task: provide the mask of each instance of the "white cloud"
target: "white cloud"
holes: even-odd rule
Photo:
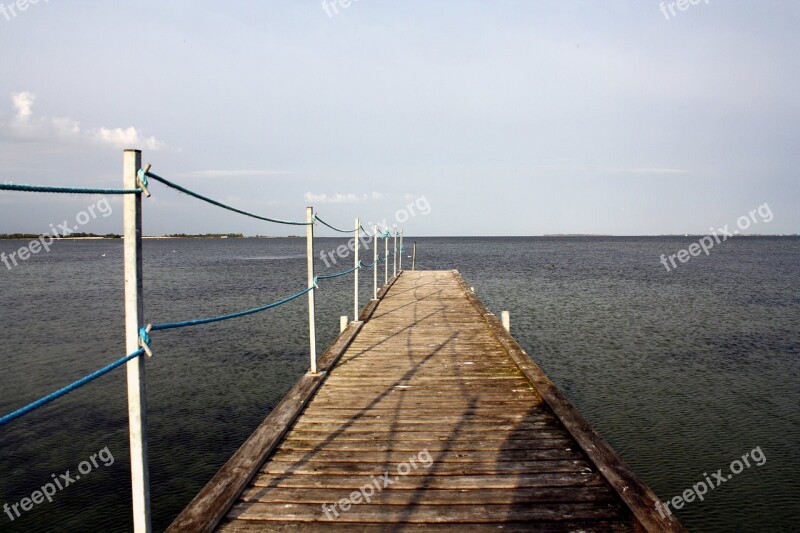
[[[332,195],[329,195],[325,193],[317,194],[308,192],[303,196],[307,202],[318,203],[356,203],[359,201],[359,197],[351,193],[336,193]]]
[[[151,150],[159,150],[165,145],[154,137],[145,137],[140,130],[134,127],[122,128],[112,128],[102,127],[90,129],[82,129],[79,122],[75,119],[64,117],[39,117],[34,115],[33,106],[37,97],[32,93],[28,92],[11,93],[11,98],[15,112],[14,118],[8,122],[0,122],[0,136],[15,140],[30,142],[80,142],[118,148],[141,148]]]
[[[109,129],[109,128],[102,127],[89,132],[96,142],[110,145],[116,148],[144,148],[150,150],[157,150],[163,147],[162,143],[153,137],[144,138],[136,128],[130,127],[126,129],[118,128]]]
[[[21,92],[11,94],[13,104],[16,111],[16,116],[17,120],[24,121],[28,119],[32,114],[32,108],[36,98],[35,95],[29,92]]]
[[[385,199],[385,194],[374,191],[370,193],[364,193],[359,196],[353,193],[335,193],[331,195],[324,193],[317,194],[309,192],[305,193],[304,197],[307,202],[320,204],[321,203],[358,203],[358,202],[371,200],[375,201]]]

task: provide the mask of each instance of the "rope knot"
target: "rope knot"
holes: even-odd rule
[[[151,195],[148,189],[149,182],[148,175],[151,165],[147,164],[144,168],[137,170],[137,181],[139,186],[148,198]]]
[[[152,357],[153,353],[150,346],[151,342],[151,338],[149,334],[152,329],[152,324],[149,324],[140,328],[139,333],[139,344],[144,350],[148,357]]]

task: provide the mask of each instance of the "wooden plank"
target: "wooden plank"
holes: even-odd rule
[[[436,464],[458,463],[519,462],[541,460],[567,460],[582,459],[583,455],[569,448],[549,448],[542,449],[507,450],[500,456],[493,451],[475,450],[455,452],[436,455]],[[346,450],[333,451],[327,450],[313,451],[282,449],[276,451],[272,456],[272,460],[300,462],[352,462],[389,464],[396,465],[408,460],[409,452],[393,451],[369,452],[357,452]]]
[[[448,431],[437,430],[436,425],[426,426],[420,428],[393,425],[389,426],[377,424],[368,426],[349,426],[356,427],[356,431],[346,431],[339,426],[320,428],[316,431],[311,431],[311,426],[306,427],[307,431],[293,431],[285,436],[284,441],[288,443],[299,441],[339,442],[347,440],[354,441],[369,441],[380,440],[409,441],[414,440],[441,441],[450,443],[492,440],[500,441],[533,440],[565,438],[569,438],[569,434],[563,429],[550,426],[538,426],[532,425],[520,430],[513,425],[499,426],[484,425],[478,430],[472,427],[462,428],[454,428]],[[515,438],[510,438],[513,431]],[[329,431],[319,431],[325,428]]]
[[[308,427],[290,433],[285,437],[285,442],[302,441],[339,442],[347,440],[354,441],[374,441],[378,440],[405,441],[439,441],[453,443],[492,440],[500,441],[533,440],[567,438],[571,436],[562,428],[555,428],[545,425],[538,426],[532,425],[520,429],[512,425],[500,425],[463,428],[459,427],[444,431],[435,425],[427,426],[387,427],[379,425],[370,426],[332,427]]]
[[[376,533],[399,532],[450,533],[499,532],[506,533],[529,533],[533,530],[540,533],[626,533],[633,530],[631,525],[623,521],[592,520],[591,522],[565,521],[556,523],[540,522],[533,527],[529,524],[508,522],[485,523],[433,524],[428,523],[416,524],[404,523],[397,528],[377,523],[360,523],[356,529],[352,523],[342,522],[325,523],[324,531],[328,533]],[[270,522],[267,529],[264,523],[241,520],[236,520],[223,523],[218,531],[226,533],[248,533],[268,531],[276,533],[316,533],[320,531],[320,524],[315,522]]]
[[[388,398],[374,405],[369,405],[369,402],[361,402],[355,405],[352,401],[345,403],[332,401],[326,401],[317,395],[310,403],[307,409],[320,414],[330,411],[336,413],[347,413],[368,412],[376,413],[395,412],[401,405],[406,412],[429,412],[432,405],[440,412],[448,413],[453,412],[462,412],[467,409],[474,413],[501,411],[508,409],[516,410],[528,408],[533,403],[529,400],[519,400],[513,399],[506,402],[499,400],[494,401],[481,399],[473,401],[467,398],[439,399],[433,403],[429,400],[399,399],[390,402]],[[549,409],[537,408],[540,413],[550,413]],[[531,408],[530,412],[535,412]]]
[[[365,322],[370,319],[377,308],[380,301],[379,299],[371,299],[364,308],[358,318],[359,321]]]
[[[396,276],[391,277],[388,282],[388,283],[381,287],[378,292],[377,297],[378,300],[382,300],[389,290],[397,281],[402,273],[402,272]]]
[[[511,504],[524,502],[530,504],[542,502],[614,502],[615,496],[607,487],[600,485],[584,487],[547,487],[519,489],[514,491],[499,489],[457,490],[396,490],[388,489],[375,493],[372,497],[373,502],[389,505],[408,505],[424,499],[426,505],[454,505]],[[348,494],[337,489],[297,488],[248,488],[242,495],[241,501],[246,502],[277,503],[315,503],[319,504],[335,502]]]
[[[433,471],[436,476],[465,475],[488,475],[550,473],[561,472],[571,472],[592,473],[591,465],[583,460],[561,460],[559,461],[530,461],[510,463],[452,463],[437,465],[434,471],[428,470],[424,465],[410,471],[408,476],[429,476]],[[329,462],[286,462],[273,459],[267,462],[261,472],[267,474],[283,474],[332,475],[373,474],[379,473],[374,464],[346,462],[341,463]],[[386,466],[394,468],[393,465]],[[407,456],[404,461],[408,460]]]
[[[534,440],[501,442],[499,441],[441,442],[431,442],[422,448],[418,442],[408,441],[389,442],[385,441],[373,442],[333,441],[323,444],[313,440],[299,440],[285,441],[280,444],[280,449],[287,450],[324,450],[333,451],[338,450],[372,452],[401,451],[412,452],[418,452],[425,448],[432,452],[446,450],[452,452],[457,452],[475,450],[492,450],[505,453],[514,450],[522,450],[568,448],[575,446],[575,441],[571,438],[541,438]]]
[[[406,413],[393,415],[391,411],[383,416],[356,416],[347,421],[336,417],[326,418],[322,416],[300,420],[294,429],[298,431],[308,431],[334,433],[339,434],[361,432],[393,432],[397,431],[453,434],[454,430],[461,434],[468,432],[477,432],[490,430],[522,433],[532,430],[564,431],[555,420],[543,417],[539,419],[481,415],[466,415],[460,420],[445,417],[439,422],[432,418],[416,418]]]
[[[331,513],[329,519],[321,505],[314,504],[266,503],[238,503],[227,516],[232,519],[260,521],[300,521],[326,523],[336,520],[354,523],[369,522],[398,523],[473,523],[507,521],[545,521],[550,522],[582,520],[610,520],[622,518],[618,506],[594,502],[590,503],[551,503],[543,502],[536,505],[521,504],[517,505],[464,505],[436,506],[425,505],[397,506],[377,504],[351,506],[347,512],[339,511],[340,516],[336,517]]]
[[[550,473],[528,474],[511,476],[505,475],[422,476],[406,476],[401,478],[390,474],[390,479],[394,479],[393,490],[417,490],[422,488],[430,490],[445,489],[498,489],[515,490],[519,488],[555,487],[559,486],[582,487],[598,485],[604,485],[604,479],[596,473]],[[355,476],[325,476],[298,474],[287,475],[275,474],[259,474],[253,479],[252,487],[312,488],[335,488],[349,490],[356,490],[380,477],[384,472],[378,471],[371,475]]]
[[[401,425],[434,425],[445,428],[453,426],[474,425],[486,426],[496,424],[521,424],[534,425],[542,423],[553,422],[555,419],[539,419],[522,414],[501,413],[491,414],[486,413],[482,414],[465,413],[461,416],[455,415],[443,415],[439,418],[428,415],[418,417],[413,413],[397,412],[391,415],[365,412],[350,417],[333,415],[327,416],[314,414],[305,416],[297,423],[297,427],[302,427],[320,424],[330,425],[337,428],[343,425],[351,426],[355,424],[367,425],[372,424],[378,424],[391,429],[392,424]]]

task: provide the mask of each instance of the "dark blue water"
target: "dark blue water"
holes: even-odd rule
[[[658,257],[688,247],[692,238],[418,238],[418,265],[430,269],[459,269],[490,309],[511,311],[512,333],[596,428],[663,500],[677,495],[757,447],[767,459],[763,466],[752,466],[677,513],[689,529],[699,531],[793,531],[800,519],[800,453],[800,240],[791,238],[734,238],[667,274]],[[249,435],[308,367],[306,305],[300,300],[260,315],[192,329],[154,333],[155,356],[147,364],[150,458],[155,530],[162,530]],[[38,254],[10,272],[0,265],[0,414],[10,411],[124,355],[121,241],[61,241],[49,254]],[[0,531],[131,530],[125,370],[120,370],[0,430],[0,505],[16,503],[67,470],[73,475],[94,453],[97,463],[86,475],[13,521],[0,513]],[[305,288],[305,242],[299,239],[145,240],[146,317],[151,323],[196,318],[259,306]],[[339,314],[352,315],[352,278],[323,282],[317,298],[319,351],[336,336]],[[11,252],[24,243],[0,240],[0,252]],[[341,240],[318,239],[317,249],[333,249]],[[362,276],[362,294],[371,293],[371,275]],[[328,273],[351,265],[337,265],[328,271],[320,260],[317,270]]]

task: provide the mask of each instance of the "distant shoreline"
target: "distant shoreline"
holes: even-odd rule
[[[435,239],[460,238],[494,239],[499,238],[536,238],[540,239],[567,238],[593,238],[597,239],[610,238],[666,238],[697,239],[706,235],[700,234],[688,234],[638,235],[583,234],[546,234],[544,235],[487,236],[418,236],[414,238]],[[296,235],[284,236],[205,235],[165,235],[161,236],[142,236],[143,240],[207,239],[221,240],[226,239],[296,239],[305,238],[305,236]],[[61,237],[56,240],[80,241],[125,240],[121,235],[89,235],[87,236],[71,236]],[[740,234],[729,237],[729,239],[751,238],[799,238],[800,234]],[[36,234],[0,234],[0,241],[27,241],[39,239],[40,235]]]
[[[294,235],[290,236],[245,236],[241,234],[206,234],[188,235],[178,234],[180,235],[144,236],[141,238],[145,240],[162,239],[255,239],[276,239],[301,238],[301,236]],[[58,237],[57,240],[69,240],[73,241],[82,240],[120,240],[125,238],[121,235],[113,234],[104,235],[84,234],[73,236]],[[13,234],[0,234],[0,241],[5,240],[34,240],[39,239],[40,234],[15,233]]]

